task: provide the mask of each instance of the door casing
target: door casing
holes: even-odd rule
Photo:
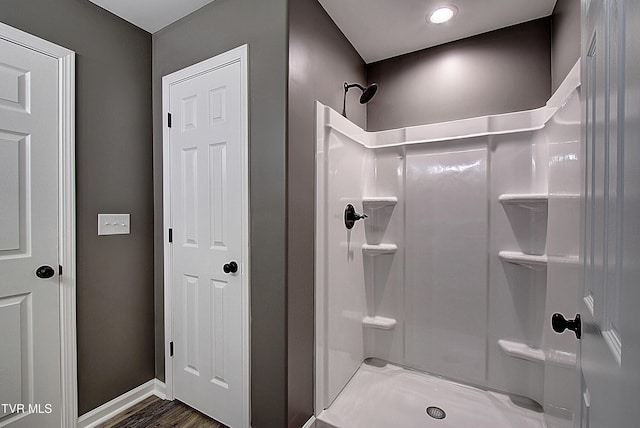
[[[76,331],[76,261],[75,176],[75,52],[4,24],[0,22],[0,38],[51,57],[58,61],[58,98],[59,102],[58,123],[58,160],[59,164],[58,199],[59,221],[58,228],[59,262],[63,270],[59,278],[60,296],[60,323],[61,345],[60,349],[61,361],[61,428],[73,428],[77,426],[77,354]]]
[[[249,228],[249,166],[248,125],[248,45],[243,45],[236,48],[180,70],[162,78],[163,152],[163,205],[164,279],[164,333],[166,398],[174,400],[173,369],[170,344],[173,340],[172,259],[172,248],[169,239],[169,230],[172,226],[171,199],[171,159],[170,154],[168,116],[170,112],[170,86],[183,80],[224,66],[233,62],[239,62],[241,66],[241,125],[242,131],[241,144],[242,160],[241,164],[243,180],[241,184],[242,200],[242,233],[245,238],[242,242],[242,258],[245,268],[241,286],[248,292],[243,293],[242,310],[242,342],[244,351],[242,356],[243,376],[243,426],[248,428],[250,424],[250,289]]]

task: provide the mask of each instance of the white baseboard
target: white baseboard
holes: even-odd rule
[[[167,399],[166,394],[166,384],[157,379],[154,379],[154,394],[160,398],[164,400],[166,400]]]
[[[79,417],[77,427],[80,428],[92,428],[122,412],[150,396],[155,395],[162,399],[166,399],[166,385],[157,379],[153,379],[131,390],[93,410]]]
[[[308,421],[304,424],[302,428],[310,428],[314,427],[314,425],[316,420],[315,416],[312,415]]]

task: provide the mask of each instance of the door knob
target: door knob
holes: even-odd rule
[[[235,261],[231,261],[223,266],[223,271],[228,274],[229,273],[236,273],[238,269],[238,265]]]
[[[555,332],[560,333],[564,332],[567,329],[572,330],[575,334],[577,339],[581,339],[582,328],[581,327],[581,319],[580,314],[576,314],[575,319],[571,320],[567,320],[563,315],[559,313],[555,313],[552,317],[552,327]]]
[[[35,273],[37,277],[43,279],[47,279],[53,277],[55,273],[55,271],[52,267],[47,265],[43,265],[38,268]]]

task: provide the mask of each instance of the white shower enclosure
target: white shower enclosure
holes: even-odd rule
[[[366,358],[376,358],[375,366],[386,363],[435,375],[452,382],[524,398],[528,408],[538,407],[547,426],[571,426],[580,388],[576,366],[577,339],[571,334],[558,335],[551,330],[550,316],[557,311],[571,317],[576,313],[579,288],[580,172],[580,140],[579,63],[544,107],[534,110],[377,132],[365,132],[329,107],[317,103],[316,204],[316,415],[321,419],[350,381],[361,382],[357,374]],[[344,209],[348,203],[369,217],[349,230],[344,225]]]

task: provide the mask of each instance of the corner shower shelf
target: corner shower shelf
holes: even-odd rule
[[[375,209],[380,208],[388,206],[395,206],[397,203],[397,197],[363,197],[363,206],[370,207],[368,208]]]
[[[541,363],[545,363],[545,356],[544,352],[540,349],[531,347],[523,343],[519,342],[511,341],[501,339],[498,340],[498,344],[505,353],[510,356],[523,359],[534,362]]]
[[[503,194],[499,196],[499,202],[504,205],[513,205],[522,207],[534,210],[539,210],[545,208],[548,202],[548,194]]]
[[[500,251],[498,255],[501,260],[518,265],[526,267],[532,269],[541,269],[546,268],[548,259],[546,255],[531,255],[518,252],[508,251]]]
[[[363,318],[362,322],[364,327],[374,328],[378,329],[387,330],[392,330],[396,326],[397,322],[395,319],[378,316],[372,317],[368,316]]]
[[[551,350],[548,354],[548,358],[546,358],[546,362],[557,366],[570,368],[575,369],[577,362],[577,357],[575,353],[568,352],[557,350]]]
[[[393,244],[363,244],[362,249],[364,254],[373,256],[385,254],[392,254],[397,252],[397,245]]]
[[[553,193],[549,195],[549,199],[560,199],[573,200],[581,198],[579,193]]]
[[[560,264],[569,265],[578,265],[580,264],[580,260],[578,256],[549,256],[548,259],[548,263]]]

